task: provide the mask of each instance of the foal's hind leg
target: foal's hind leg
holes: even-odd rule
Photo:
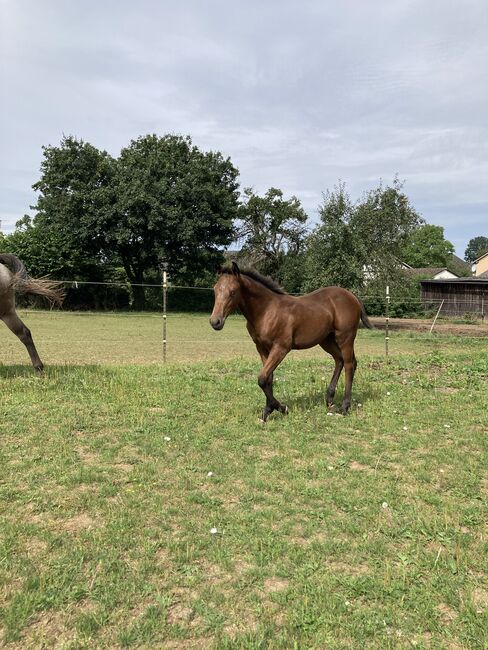
[[[281,348],[273,347],[269,353],[257,346],[258,351],[261,357],[263,364],[263,368],[258,378],[258,383],[266,396],[266,405],[263,411],[262,420],[265,423],[272,411],[277,410],[284,414],[288,413],[288,407],[277,400],[273,394],[273,372],[286,355],[288,351]]]
[[[335,340],[335,335],[333,334],[328,335],[324,342],[320,344],[322,348],[334,358],[335,364],[335,368],[329,385],[327,391],[327,406],[329,407],[333,405],[337,385],[344,363],[341,351]]]
[[[35,347],[30,331],[14,311],[13,311],[0,317],[7,326],[21,341],[27,349],[33,366],[39,373],[42,373],[44,367]]]
[[[341,409],[344,414],[348,412],[351,402],[352,386],[355,372],[357,367],[357,362],[354,351],[354,343],[356,332],[340,335],[336,335],[336,340],[340,348],[344,360],[345,380],[345,390],[344,397]]]

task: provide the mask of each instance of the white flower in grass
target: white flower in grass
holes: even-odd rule
[[[211,477],[215,474],[211,471],[209,471],[207,474],[208,477]]]
[[[164,441],[168,442],[171,441],[171,438],[167,436],[164,436]]]
[[[326,468],[330,471],[334,470],[334,467],[330,465]]]
[[[448,429],[452,428],[450,426],[450,424],[444,424],[444,428]]]
[[[408,430],[408,427],[407,426],[403,426],[403,430],[406,431]]]
[[[389,396],[391,395],[391,392],[387,391],[386,395]]]
[[[218,529],[214,527],[213,526],[210,530],[210,534],[214,535],[218,533]]]
[[[329,411],[326,415],[329,416],[333,416],[334,414],[334,413]]]
[[[389,507],[387,502],[385,500],[382,504],[382,508],[385,509],[387,509]]]

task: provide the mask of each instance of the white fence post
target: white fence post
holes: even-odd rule
[[[390,289],[388,284],[386,287],[386,315],[385,338],[385,353],[388,362],[389,360],[389,318],[390,296]]]

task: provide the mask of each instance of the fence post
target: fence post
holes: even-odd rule
[[[442,308],[444,303],[444,299],[443,299],[437,312],[433,322],[431,326],[430,331],[429,333],[431,334],[432,332],[438,317]]]
[[[162,262],[160,267],[162,276],[163,300],[163,363],[166,363],[167,333],[167,270],[168,266],[167,262]]]
[[[385,338],[385,352],[388,363],[389,361],[389,315],[390,297],[389,284],[386,287],[386,315]]]

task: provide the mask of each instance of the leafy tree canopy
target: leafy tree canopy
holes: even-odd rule
[[[335,284],[356,290],[360,290],[366,279],[373,277],[387,279],[397,272],[403,247],[407,239],[422,224],[422,219],[413,208],[403,190],[401,183],[396,178],[392,185],[385,187],[381,184],[376,188],[366,193],[361,199],[354,203],[347,192],[344,183],[340,183],[332,192],[327,192],[323,198],[323,203],[319,208],[320,222],[309,238],[304,289],[309,290],[322,286]]]
[[[234,233],[233,222],[237,214],[238,200],[238,170],[218,152],[203,152],[193,145],[189,137],[146,135],[130,142],[117,159],[74,137],[64,137],[59,147],[44,147],[40,179],[33,187],[40,193],[32,226],[64,242],[68,249],[74,248],[87,257],[103,262],[116,258],[123,266],[130,281],[142,285],[147,273],[155,270],[161,260],[167,260],[174,279],[192,280],[205,269],[218,263],[222,258],[221,249],[232,241]],[[143,307],[144,297],[142,289],[134,288],[135,307]]]
[[[465,255],[464,259],[468,262],[472,262],[477,259],[485,253],[488,252],[488,237],[482,236],[478,236],[469,240],[467,247],[465,251]]]
[[[445,267],[447,266],[454,251],[454,245],[444,238],[444,228],[440,226],[425,224],[414,231],[407,239],[401,253],[402,257],[402,261],[415,268],[432,267]]]
[[[294,196],[287,200],[283,199],[283,192],[279,189],[272,187],[262,197],[255,193],[252,188],[246,188],[238,212],[239,225],[237,231],[238,238],[242,241],[242,250],[247,256],[250,262],[257,267],[267,261],[278,258],[288,251],[298,252],[303,244],[306,228],[307,216],[298,199]]]

